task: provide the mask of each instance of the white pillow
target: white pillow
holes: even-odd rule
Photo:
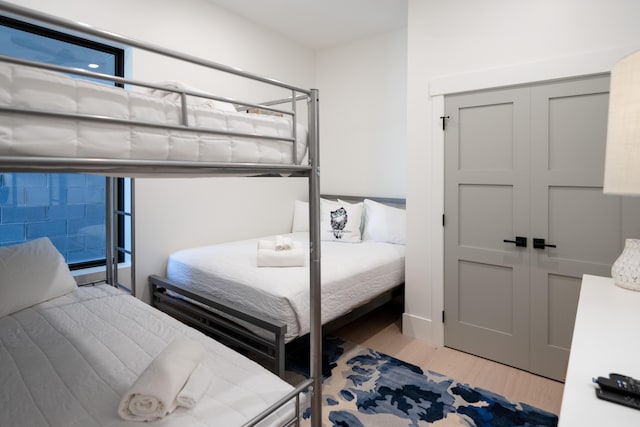
[[[44,237],[13,246],[0,247],[0,317],[4,316],[31,306],[71,292],[77,288],[76,282],[72,276],[64,259],[48,238]]]
[[[296,200],[294,207],[294,213],[292,227],[292,232],[309,232],[309,203],[304,201]],[[334,203],[336,202],[327,199],[321,198],[320,200],[321,206],[326,203]]]
[[[400,209],[382,204],[369,199],[364,199],[364,223],[363,240],[392,243],[397,244],[405,244],[406,238],[406,210]]]
[[[309,203],[307,202],[296,200],[294,207],[294,211],[292,227],[292,232],[305,232],[309,231]]]
[[[202,101],[197,105],[209,106],[214,109],[236,113],[237,111],[233,104],[228,102],[221,101],[201,98],[198,98]]]
[[[321,240],[329,241],[353,243],[357,243],[361,241],[361,229],[363,202],[352,204],[341,201],[336,201],[322,200],[320,211],[321,219],[320,230]]]
[[[232,103],[199,97],[188,96],[188,105],[203,106],[223,111],[238,112]],[[182,82],[176,81],[166,81],[156,83],[157,85],[172,89],[196,92],[206,92],[188,85]],[[181,102],[181,95],[176,92],[169,92],[151,88],[153,89],[145,89],[144,92],[160,97],[173,102]]]

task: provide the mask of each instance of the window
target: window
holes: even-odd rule
[[[85,174],[0,173],[0,245],[10,245],[40,237],[48,237],[63,255],[72,270],[105,264],[105,177]],[[124,51],[121,49],[5,17],[0,17],[0,54],[59,65],[85,69],[105,74],[124,76]],[[117,202],[119,211],[123,209],[125,201],[124,180],[119,178],[118,182],[120,198]],[[117,246],[124,247],[124,227],[120,226]],[[105,84],[115,84],[111,82],[100,81]]]

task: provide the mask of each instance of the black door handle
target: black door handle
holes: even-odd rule
[[[545,247],[557,248],[555,244],[547,244],[545,243],[545,239],[538,238],[534,238],[533,241],[533,247],[536,249],[545,249]]]
[[[516,235],[515,240],[503,240],[503,242],[508,243],[514,243],[516,247],[527,247],[527,238],[525,237],[517,236]]]

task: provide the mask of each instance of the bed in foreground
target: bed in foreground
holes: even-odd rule
[[[21,245],[28,249],[2,248],[0,264],[8,267],[0,270],[4,298],[0,308],[3,313],[52,295],[60,295],[0,317],[0,384],[0,426],[114,426],[141,425],[124,419],[118,415],[119,402],[153,360],[177,338],[186,337],[202,345],[205,351],[201,361],[209,368],[210,380],[204,395],[192,410],[180,407],[153,424],[165,426],[240,426],[293,390],[291,386],[257,364],[115,287],[104,285],[77,288],[61,257],[45,238]],[[258,425],[282,425],[284,419],[296,414],[292,402]],[[59,261],[48,262],[58,273],[44,275],[46,263],[55,256]],[[15,272],[19,265],[37,265],[40,270]],[[32,280],[27,283],[8,282],[7,278],[19,280],[28,276]]]

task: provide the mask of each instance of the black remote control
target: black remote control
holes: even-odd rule
[[[634,378],[618,374],[611,373],[609,378],[603,377],[597,377],[596,383],[604,390],[632,396],[633,397],[640,398],[640,382],[636,381]]]
[[[627,395],[616,392],[607,391],[602,389],[596,389],[596,396],[601,399],[616,403],[630,407],[636,409],[640,409],[640,399]]]

